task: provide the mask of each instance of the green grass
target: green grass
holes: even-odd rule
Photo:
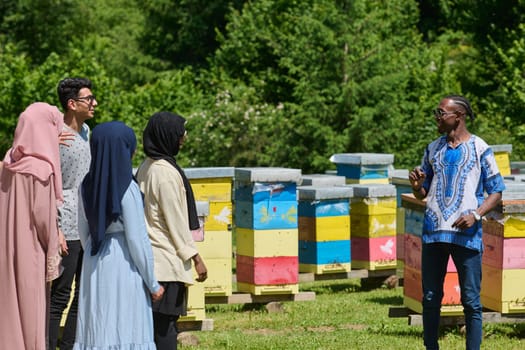
[[[300,284],[300,291],[312,291],[316,293],[314,301],[283,302],[284,312],[269,313],[262,304],[206,305],[206,317],[214,320],[214,329],[210,331],[191,332],[199,339],[199,346],[180,346],[181,349],[235,349],[250,350],[279,349],[301,350],[400,349],[405,350],[424,349],[422,342],[422,326],[408,326],[408,318],[388,318],[389,307],[402,305],[402,286],[394,289],[380,288],[372,289],[361,285],[360,279],[345,279],[343,280],[321,281]],[[481,349],[525,350],[525,324],[519,322],[513,324],[484,324],[484,338]],[[443,329],[440,340],[441,349],[464,349],[464,337],[460,331],[460,327],[456,326]]]

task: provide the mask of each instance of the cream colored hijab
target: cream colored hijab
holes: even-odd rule
[[[62,183],[59,148],[59,135],[62,131],[63,125],[63,114],[59,111],[57,107],[41,102],[37,102],[28,106],[25,111],[21,113],[15,132],[12,148],[7,151],[3,161],[5,168],[17,173],[30,174],[42,181],[47,181],[52,174],[54,174],[55,196],[59,205],[63,202]]]

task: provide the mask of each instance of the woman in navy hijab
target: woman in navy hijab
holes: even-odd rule
[[[92,157],[89,170],[80,187],[81,199],[79,205],[79,230],[82,245],[86,253],[83,258],[82,273],[80,285],[76,340],[74,349],[128,349],[155,350],[151,303],[162,296],[164,289],[158,282],[154,274],[152,248],[146,232],[142,196],[138,186],[132,175],[132,157],[136,148],[136,138],[133,130],[121,122],[113,121],[97,125],[93,130],[90,144]]]

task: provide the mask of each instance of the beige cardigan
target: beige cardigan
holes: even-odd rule
[[[144,196],[145,214],[148,233],[152,244],[155,266],[155,275],[160,282],[177,281],[189,284],[194,284],[191,258],[198,253],[189,227],[188,212],[185,190],[181,174],[166,160],[154,160],[147,157],[137,172],[137,179]]]

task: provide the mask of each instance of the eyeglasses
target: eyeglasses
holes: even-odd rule
[[[440,121],[444,119],[449,115],[451,115],[455,114],[459,112],[458,110],[450,112],[448,112],[442,109],[434,109],[433,112],[434,118],[438,121]]]
[[[78,101],[83,101],[89,104],[93,104],[94,101],[96,101],[96,97],[93,95],[87,95],[89,96],[78,97],[73,99],[73,100]]]

